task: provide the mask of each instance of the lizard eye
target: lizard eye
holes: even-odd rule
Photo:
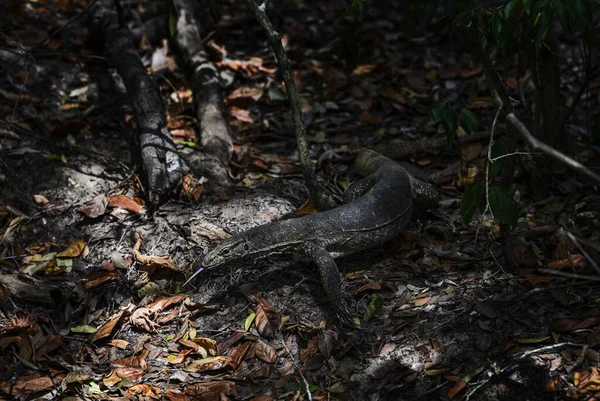
[[[243,245],[243,247],[244,251],[248,251],[249,250],[249,246],[248,243],[244,242]]]

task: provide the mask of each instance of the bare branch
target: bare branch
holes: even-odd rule
[[[266,2],[259,7],[254,0],[246,0],[253,12],[258,22],[261,26],[266,34],[275,54],[283,76],[290,105],[300,161],[305,179],[306,185],[312,199],[316,201],[320,209],[331,206],[324,196],[318,183],[316,177],[308,152],[308,147],[306,137],[306,131],[304,123],[302,111],[299,101],[299,97],[291,71],[289,60],[281,42],[281,36],[273,27],[266,13]]]
[[[587,176],[596,182],[600,184],[600,176],[581,164],[534,137],[517,116],[513,113],[509,113],[506,118],[519,134],[523,140],[527,142],[533,149],[544,153],[548,156],[561,163],[573,170],[579,173]]]

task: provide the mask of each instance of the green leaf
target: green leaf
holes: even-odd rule
[[[67,160],[64,154],[53,154],[47,157],[49,158],[47,159],[52,160],[61,161],[61,162],[66,164],[67,162]]]
[[[535,47],[538,49],[545,38],[548,31],[551,25],[552,19],[553,21],[554,11],[549,8],[543,8],[538,16],[534,25],[534,39]]]
[[[507,20],[515,7],[521,0],[511,0],[505,7],[503,11],[504,11],[504,16]]]
[[[439,119],[442,118],[442,111],[444,111],[444,107],[446,104],[446,102],[438,102],[431,110],[431,114],[433,117],[433,121],[437,122],[441,120]],[[600,95],[598,95],[599,100],[600,99]],[[600,93],[600,91],[597,92]]]
[[[536,0],[523,0],[523,7],[525,11],[526,14],[529,15],[532,13],[534,2]]]
[[[475,16],[473,9],[469,8],[467,8],[467,9],[457,14],[454,20],[454,22],[458,24],[462,24],[468,27],[471,25],[474,19],[474,14]]]
[[[457,115],[456,111],[453,107],[449,107],[444,114],[441,119],[441,123],[445,130],[447,135],[447,141],[449,146],[452,146],[453,141],[455,132],[457,127]]]
[[[438,122],[441,118],[443,109],[446,104],[446,102],[439,102],[431,109],[433,120],[434,122]],[[599,92],[599,99],[600,97],[600,90]]]
[[[81,325],[77,326],[71,327],[71,332],[78,333],[82,333],[91,334],[96,332],[97,330],[96,328],[88,325]]]
[[[461,214],[464,224],[467,225],[471,222],[474,214],[481,202],[484,197],[484,193],[485,187],[483,182],[477,181],[472,184],[466,188],[462,198],[460,207],[461,211]]]
[[[471,111],[465,108],[462,108],[461,111],[460,124],[466,133],[470,135],[473,131],[477,129],[479,121],[476,115]]]
[[[565,4],[569,9],[573,17],[574,23],[574,27],[579,31],[583,31],[592,23],[591,14],[592,14],[587,2],[587,0],[568,0]]]
[[[256,316],[256,313],[253,312],[249,314],[245,321],[244,328],[245,331],[248,331],[254,320]]]
[[[173,0],[165,0],[165,4],[167,12],[167,20],[169,29],[169,33],[171,37],[174,36],[177,30],[177,22],[178,20],[176,7],[175,6]]]
[[[509,224],[513,228],[516,226],[518,218],[518,209],[516,204],[505,188],[499,185],[493,185],[489,187],[489,199],[490,207],[495,218],[502,224]]]
[[[553,2],[553,7],[556,14],[563,30],[569,38],[571,34],[570,28],[571,24],[569,17],[569,13],[567,9],[560,0],[556,0],[558,1]]]
[[[381,314],[383,305],[383,299],[380,294],[375,294],[368,306],[367,310],[364,317],[364,321],[368,321],[377,316]]]
[[[364,16],[364,11],[365,5],[363,2],[359,1],[353,1],[349,7],[347,9],[344,14],[344,16],[348,17],[352,17],[358,19],[362,19]]]

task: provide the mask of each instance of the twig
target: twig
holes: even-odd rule
[[[265,32],[274,52],[283,76],[290,105],[300,161],[303,171],[307,188],[311,197],[317,204],[320,209],[327,208],[331,206],[322,191],[317,181],[316,177],[308,152],[308,148],[306,134],[302,110],[299,101],[299,97],[291,71],[289,59],[281,42],[281,34],[274,29],[266,13],[267,2],[265,2],[259,7],[254,0],[246,0],[253,12],[258,22]]]
[[[597,263],[593,260],[583,247],[581,246],[577,240],[569,231],[565,230],[563,230],[564,232],[567,236],[579,250],[583,255],[590,263],[599,274],[600,272],[600,268]]]
[[[543,268],[538,268],[537,271],[545,273],[569,278],[573,278],[591,281],[600,281],[600,276],[583,275],[575,273],[564,272],[551,269]]]
[[[523,152],[518,151],[514,152],[506,154],[496,157],[490,160],[493,162],[504,158],[507,157],[519,155],[540,155],[543,153],[539,153]]]
[[[280,334],[279,339],[281,343],[290,357],[291,361],[301,377],[305,385],[306,389],[306,393],[309,401],[313,401],[312,395],[310,391],[310,386],[302,372],[295,359],[293,358],[291,353],[281,335]],[[254,0],[249,0],[252,1]]]
[[[542,347],[526,351],[521,354],[512,357],[512,359],[516,362],[538,353],[545,353],[559,350],[567,346],[580,347],[582,344],[570,342],[563,342],[565,343],[560,343]],[[464,400],[469,400],[478,390],[490,382],[495,377],[499,375],[508,373],[516,369],[520,364],[514,363],[496,371],[489,369],[488,370],[491,374],[470,390],[466,395]]]
[[[524,140],[535,150],[541,151],[548,156],[561,163],[573,170],[581,174],[584,174],[598,183],[600,183],[600,175],[596,174],[581,164],[534,137],[516,115],[512,112],[507,115],[507,119],[519,134],[523,140]]]
[[[78,19],[94,6],[98,0],[93,0],[85,6],[80,12],[64,24],[52,32],[48,37],[34,45],[34,46],[30,48],[30,52],[45,44],[49,41],[68,26]]]

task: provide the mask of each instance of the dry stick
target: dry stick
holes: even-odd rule
[[[576,274],[576,273],[563,272],[545,268],[538,268],[537,271],[544,273],[555,275],[568,278],[573,278],[591,281],[600,281],[600,277],[596,276]]]
[[[590,263],[599,274],[600,272],[600,268],[598,265],[591,257],[586,251],[579,243],[575,237],[570,232],[565,229],[564,231],[567,236],[579,250],[583,255]]]
[[[319,209],[325,208],[329,207],[331,202],[324,196],[319,186],[308,152],[308,148],[306,136],[306,129],[304,124],[302,111],[299,101],[299,97],[291,71],[289,60],[281,42],[281,34],[275,31],[266,13],[266,1],[260,7],[252,0],[246,0],[253,12],[258,22],[265,32],[274,52],[282,72],[287,92],[293,119],[294,131],[296,137],[299,157],[305,179],[305,182],[311,198],[317,203]]]
[[[310,386],[297,363],[296,362],[285,342],[282,336],[280,334],[279,339],[281,343],[287,352],[294,366],[300,375],[305,385],[306,389],[307,398],[311,401],[313,400],[312,395],[310,391]],[[249,0],[252,1],[254,0]]]
[[[519,134],[523,140],[527,142],[533,149],[544,153],[548,156],[561,163],[573,170],[581,174],[583,174],[600,184],[600,175],[596,174],[581,164],[534,137],[520,120],[514,113],[509,113],[506,118]]]

